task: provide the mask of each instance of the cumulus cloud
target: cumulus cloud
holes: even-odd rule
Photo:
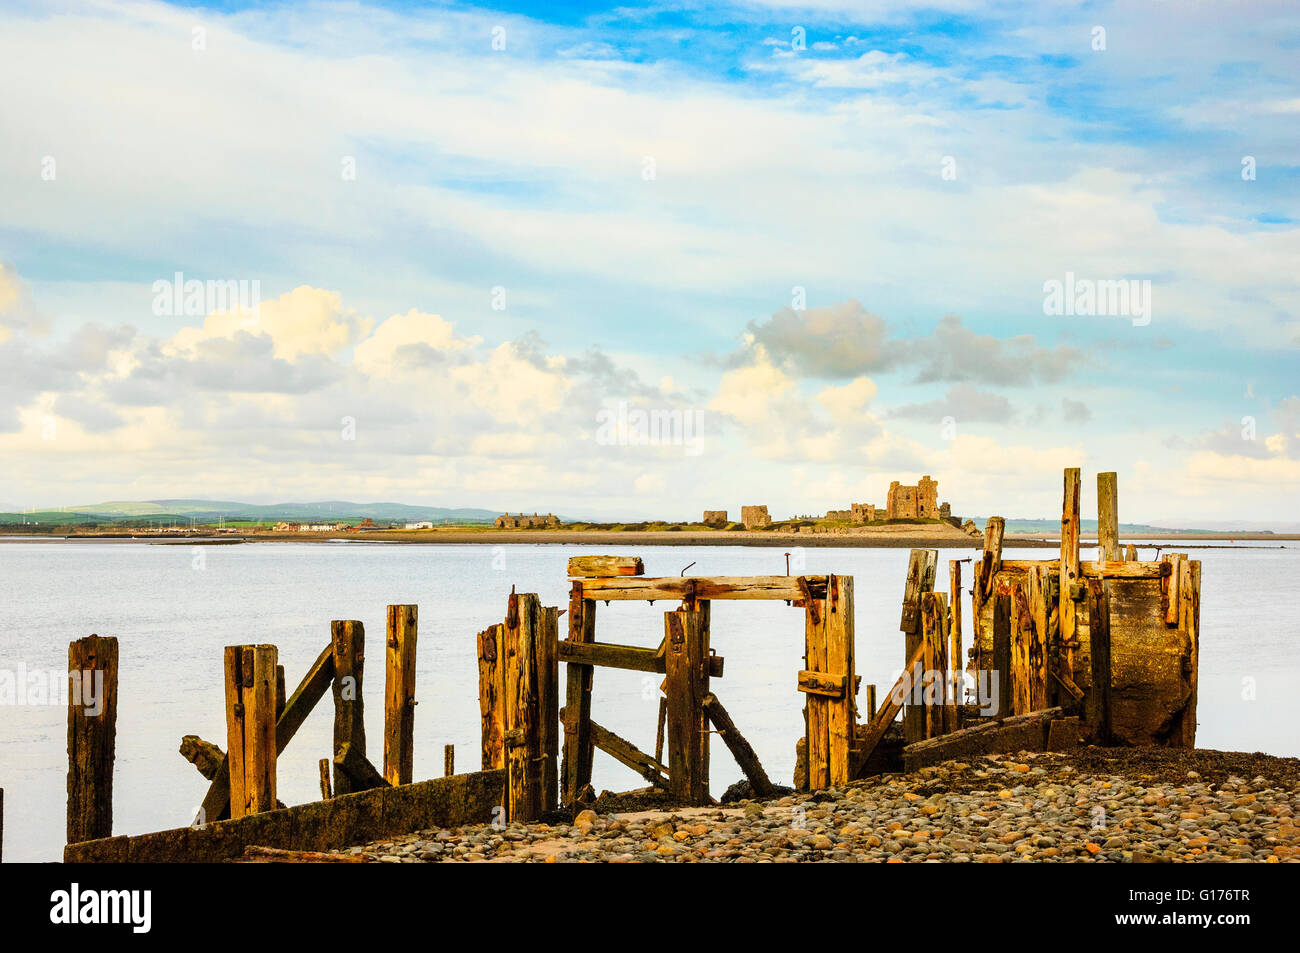
[[[901,405],[890,410],[888,416],[937,422],[950,415],[959,423],[970,422],[1006,423],[1016,416],[1012,406],[1005,396],[983,389],[971,384],[958,384],[949,388],[944,397],[924,402]]]
[[[753,344],[762,347],[772,360],[803,376],[826,378],[847,378],[884,369],[888,364],[888,329],[883,318],[865,310],[859,302],[850,299],[830,306],[798,310],[787,308],[777,312],[764,321],[751,321],[747,328]]]

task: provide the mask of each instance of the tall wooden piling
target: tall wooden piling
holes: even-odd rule
[[[409,784],[413,778],[413,730],[414,726],[417,629],[417,605],[388,605],[387,610],[386,635],[385,725],[383,761],[383,775],[390,785]]]
[[[228,645],[224,652],[227,737],[227,757],[230,797],[230,815],[232,819],[276,809],[276,686],[277,650],[274,645]]]
[[[1121,552],[1118,529],[1118,505],[1117,472],[1106,472],[1097,474],[1098,540],[1098,544],[1104,561],[1119,561],[1123,558]]]
[[[1076,597],[1080,590],[1080,469],[1066,468],[1064,474],[1059,575],[1060,662],[1066,672],[1073,674],[1074,651],[1077,643],[1077,606]]]
[[[1002,718],[1012,714],[1013,702],[1013,693],[1011,671],[1012,600],[1010,595],[999,593],[994,596],[992,624],[992,671],[991,676],[994,681],[996,696],[996,717]]]
[[[331,641],[334,665],[332,689],[334,704],[334,792],[336,797],[362,789],[355,785],[342,765],[349,759],[364,759],[366,752],[362,687],[363,678],[365,633],[363,623],[356,620],[336,620],[331,622]]]
[[[504,693],[505,659],[503,644],[503,625],[497,623],[478,634],[479,697],[481,721],[481,766],[484,771],[506,767],[504,746],[505,724],[505,698]]]
[[[558,695],[558,607],[541,607],[536,647],[539,727],[539,741],[541,760],[541,808],[545,811],[554,811],[558,805],[559,704]]]
[[[1085,715],[1092,743],[1104,745],[1111,742],[1111,675],[1110,582],[1103,579],[1089,579],[1088,584],[1088,619],[1090,650],[1091,682],[1085,701]]]
[[[709,693],[708,652],[709,633],[704,615],[698,611],[679,609],[665,613],[666,675],[668,703],[667,712],[667,727],[670,782],[675,795],[686,803],[699,805],[708,803],[709,732],[704,698]]]
[[[92,635],[69,643],[69,683],[67,733],[68,762],[66,836],[68,844],[112,836],[113,773],[115,756],[119,644],[116,638]]]
[[[566,692],[563,747],[564,785],[563,799],[565,804],[573,804],[581,790],[590,783],[592,767],[593,751],[591,724],[591,697],[594,667],[570,661],[566,663]],[[595,641],[596,601],[583,598],[582,582],[574,582],[571,590],[568,613],[568,630],[567,641],[575,643],[590,643]]]
[[[921,628],[921,611],[923,594],[933,591],[937,570],[938,550],[912,550],[910,554],[900,625],[900,629],[905,635],[905,660],[912,658],[922,641]],[[926,737],[924,706],[909,704],[904,708],[903,721],[905,740],[908,744],[922,740]],[[1000,534],[998,545],[1000,553]]]
[[[503,635],[504,654],[505,746],[507,774],[507,817],[512,821],[532,821],[539,816],[545,804],[543,792],[544,775],[538,668],[539,645],[543,614],[537,595],[511,593]]]

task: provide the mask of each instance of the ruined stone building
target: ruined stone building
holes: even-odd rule
[[[756,505],[754,506],[742,506],[741,521],[746,529],[754,529],[765,528],[771,525],[772,521],[766,505]]]
[[[510,529],[555,528],[560,526],[560,520],[555,515],[549,513],[543,516],[535,513],[531,517],[521,513],[517,516],[507,513],[497,517],[494,522],[495,528]]]
[[[728,512],[724,510],[706,510],[703,514],[702,522],[705,524],[726,524],[728,521]]]
[[[913,486],[905,486],[896,481],[892,482],[888,491],[886,507],[886,518],[891,519],[918,518],[923,519],[940,519],[939,505],[937,499],[937,482],[925,475]]]

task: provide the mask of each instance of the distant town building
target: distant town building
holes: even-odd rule
[[[724,510],[707,510],[703,512],[702,522],[705,524],[725,524],[729,522],[728,517],[728,512]]]
[[[507,529],[555,528],[561,525],[560,520],[555,515],[549,513],[543,516],[535,513],[531,517],[521,513],[517,516],[507,513],[496,518],[493,525],[497,528]]]
[[[432,521],[414,521],[405,523],[405,529],[409,530],[432,529],[434,525]]]
[[[750,506],[742,506],[741,515],[741,521],[746,529],[752,529],[765,528],[771,525],[772,521],[766,505],[754,505]]]

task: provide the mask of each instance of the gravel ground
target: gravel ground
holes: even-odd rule
[[[585,811],[571,824],[485,825],[424,832],[348,850],[379,862],[838,862],[1105,862],[1300,861],[1300,834],[1294,819],[1300,800],[1300,761],[1259,755],[1163,749],[1084,749],[1068,754],[1024,753],[945,763],[907,775],[888,775],[813,794],[798,794],[763,803],[603,814]]]

